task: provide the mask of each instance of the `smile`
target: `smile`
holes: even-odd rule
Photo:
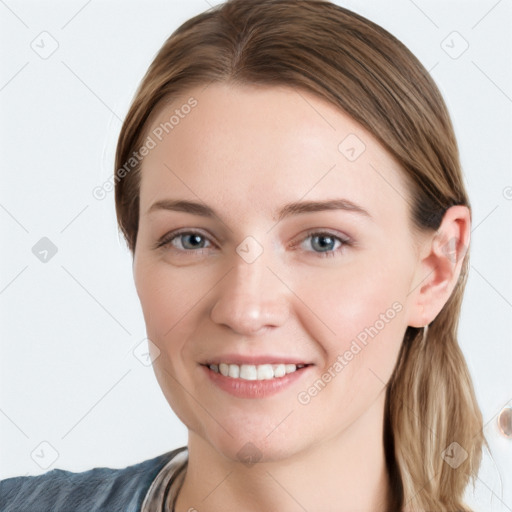
[[[251,381],[260,380],[267,380],[281,378],[288,374],[293,373],[309,365],[301,364],[266,364],[256,365],[244,364],[240,365],[234,364],[221,363],[217,364],[212,364],[208,365],[209,369],[226,377]]]

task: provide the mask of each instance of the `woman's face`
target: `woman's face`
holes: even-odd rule
[[[217,451],[234,460],[247,455],[269,460],[282,459],[347,433],[371,418],[375,423],[382,412],[385,384],[393,371],[402,339],[414,309],[411,292],[420,282],[418,256],[410,224],[408,192],[399,167],[371,135],[338,109],[309,93],[288,88],[216,85],[195,88],[157,114],[147,135],[149,152],[143,161],[140,196],[140,222],[134,261],[134,276],[145,319],[156,377],[171,407],[188,428]],[[317,205],[331,200],[331,207]]]

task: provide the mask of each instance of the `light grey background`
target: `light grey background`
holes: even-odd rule
[[[112,177],[116,138],[138,83],[164,40],[185,20],[209,7],[212,1],[30,1],[0,0],[0,130],[1,160],[0,223],[2,230],[0,280],[1,335],[0,392],[0,477],[41,473],[54,468],[82,471],[97,466],[124,467],[186,444],[186,430],[170,410],[144,357],[145,326],[132,279],[131,256],[117,231],[113,192],[98,201],[91,191]],[[471,269],[460,327],[460,341],[473,376],[493,457],[486,454],[475,492],[468,499],[479,511],[512,511],[512,440],[499,435],[496,416],[505,405],[512,405],[512,173],[512,40],[511,36],[512,6],[510,0],[451,1],[399,0],[380,2],[337,0],[341,4],[382,25],[405,43],[431,72],[449,105],[460,146],[462,162],[473,209]],[[58,251],[53,256],[48,241],[39,242],[45,236]]]

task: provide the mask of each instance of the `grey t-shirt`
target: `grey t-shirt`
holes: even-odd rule
[[[23,476],[8,478],[0,481],[0,512],[172,512],[175,500],[183,481],[188,460],[188,451],[186,446],[177,449],[128,467],[119,469],[99,467],[79,473],[57,469],[35,476]]]

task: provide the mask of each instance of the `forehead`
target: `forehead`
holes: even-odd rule
[[[343,197],[365,205],[370,212],[379,215],[384,206],[407,213],[408,192],[400,166],[372,135],[350,117],[330,103],[306,91],[285,87],[262,87],[221,84],[211,84],[190,89],[155,113],[146,135],[152,139],[154,146],[142,162],[141,199],[142,214],[156,200],[170,198],[202,199],[225,209],[230,206],[240,214],[249,207],[273,208],[275,204],[304,198],[310,200]]]

